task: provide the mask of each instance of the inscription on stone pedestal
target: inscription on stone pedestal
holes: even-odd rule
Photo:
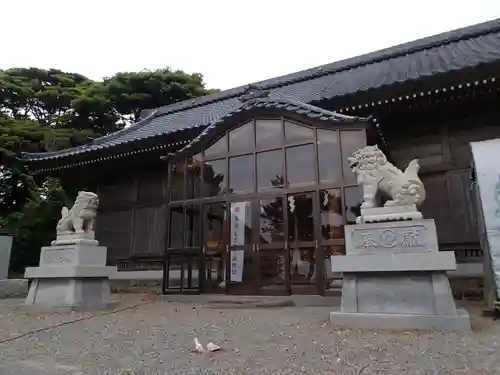
[[[383,229],[377,229],[357,231],[353,231],[353,242],[357,249],[367,249],[382,248],[391,249],[396,247],[413,248],[427,247],[425,236],[426,228],[423,226],[414,226],[416,227],[405,228]]]
[[[70,264],[76,262],[76,254],[74,251],[66,249],[55,249],[53,250],[45,250],[43,256],[41,264],[42,263],[46,265],[53,264]]]
[[[346,226],[346,250],[348,255],[350,252],[359,253],[370,253],[380,251],[386,251],[397,252],[429,250],[433,251],[438,249],[435,233],[435,226],[433,220],[416,220],[400,222],[371,223]]]

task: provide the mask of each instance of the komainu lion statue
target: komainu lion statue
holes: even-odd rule
[[[87,233],[93,231],[94,223],[96,217],[99,200],[97,194],[91,192],[79,191],[73,206],[68,210],[67,206],[62,208],[61,217],[56,227],[57,235],[80,234]]]
[[[357,177],[358,184],[362,186],[363,192],[363,202],[361,208],[372,208],[377,206],[376,201],[376,196],[378,189],[388,195],[391,199],[386,202],[384,206],[418,205],[425,200],[426,194],[424,186],[418,176],[419,166],[417,159],[412,160],[403,172],[389,162],[383,152],[376,146],[367,146],[353,153],[352,157],[349,158],[349,165]]]

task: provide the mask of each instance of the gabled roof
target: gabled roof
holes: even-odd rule
[[[303,103],[310,103],[352,94],[447,72],[459,70],[500,61],[500,19],[487,22],[448,32],[363,55],[310,69],[209,95],[177,103],[145,112],[141,120],[128,128],[104,137],[99,138],[87,145],[54,152],[38,153],[24,153],[21,158],[32,161],[54,159],[85,153],[147,138],[169,134],[184,130],[211,125],[243,105],[237,98],[256,88],[272,91],[273,95],[284,96]]]
[[[241,106],[216,120],[208,126],[196,137],[184,147],[171,155],[179,156],[186,153],[191,152],[193,148],[200,144],[204,140],[208,140],[215,137],[218,133],[219,127],[222,123],[227,123],[231,118],[248,111],[260,108],[265,109],[278,109],[284,114],[288,113],[292,114],[296,114],[318,120],[335,123],[369,122],[372,118],[366,118],[344,115],[305,103],[286,97],[282,97],[265,90],[256,90],[244,96],[240,97]]]

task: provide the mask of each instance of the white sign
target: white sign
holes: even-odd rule
[[[245,236],[246,216],[246,208],[247,202],[235,202],[231,204],[231,246],[241,246],[245,244]]]
[[[484,289],[492,289],[495,293],[497,298],[500,298],[500,169],[498,161],[500,154],[500,139],[487,140],[489,141],[473,142],[470,143],[472,152],[475,171],[476,187],[478,202],[478,221],[479,237],[482,249],[488,261],[484,264],[492,268],[487,271],[492,274],[493,280],[489,284],[493,282],[496,284]],[[489,294],[487,290],[485,296]]]
[[[244,250],[231,250],[230,266],[230,270],[231,274],[230,279],[231,282],[240,282],[242,281],[244,262]]]

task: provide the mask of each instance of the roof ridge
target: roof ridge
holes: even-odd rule
[[[326,75],[393,58],[431,48],[441,45],[453,43],[461,40],[495,32],[500,30],[500,18],[472,25],[453,30],[447,31],[371,52],[330,63],[264,80],[245,85],[239,86],[216,93],[207,95],[170,104],[166,106],[156,108],[158,111],[158,116],[177,112],[240,96],[251,86],[253,87],[257,86],[263,89],[272,89]]]
[[[258,101],[270,101],[287,103],[295,105],[314,111],[319,112],[333,116],[343,119],[352,119],[353,117],[362,120],[369,120],[369,117],[361,117],[342,114],[335,111],[328,110],[305,102],[296,99],[288,96],[282,95],[276,93],[272,93],[269,98],[259,98]],[[271,98],[274,96],[276,98]]]
[[[111,138],[139,128],[148,121],[157,117],[207,105],[241,96],[247,91],[254,88],[268,90],[311,79],[366,65],[441,45],[447,44],[500,30],[500,18],[468,26],[407,42],[394,46],[341,60],[331,63],[269,79],[225,90],[221,92],[181,101],[165,106],[147,110],[146,115],[137,122],[126,128],[105,136],[94,139],[89,145],[99,144]],[[285,81],[272,83],[272,80],[284,80]],[[294,78],[297,74],[304,74]]]
[[[86,145],[73,147],[63,150],[39,153],[22,153],[23,157],[29,155],[36,157],[50,158],[78,153],[89,152],[105,147],[110,147],[127,138],[139,139],[189,128],[203,126],[237,108],[249,98],[255,98],[267,91],[267,96],[274,98],[281,97],[288,101],[283,105],[299,106],[307,112],[314,112],[329,116],[323,108],[310,106],[325,97],[333,97],[367,89],[400,82],[399,77],[387,76],[387,64],[401,60],[406,64],[416,59],[425,59],[423,67],[414,72],[408,69],[388,69],[395,74],[406,74],[406,80],[418,79],[424,75],[434,74],[438,71],[451,71],[477,65],[481,63],[500,62],[500,53],[498,49],[500,42],[500,19],[499,19],[436,35],[323,66],[268,80],[227,90],[223,92],[187,100],[143,112],[144,116],[134,124],[118,131],[95,139]],[[367,72],[378,77],[382,80],[375,86],[364,77],[361,81],[355,76]],[[148,127],[152,123],[170,127],[161,132],[153,129],[158,126]],[[453,62],[458,52],[463,61]],[[340,80],[330,79],[338,74],[342,76]],[[480,57],[476,56],[477,49],[485,56]],[[323,87],[309,90],[304,88],[319,86]],[[384,72],[379,71],[385,65]],[[171,124],[174,118],[177,124]],[[258,101],[265,106],[265,101]],[[358,68],[353,69],[355,62]],[[340,85],[340,89],[332,89]]]

